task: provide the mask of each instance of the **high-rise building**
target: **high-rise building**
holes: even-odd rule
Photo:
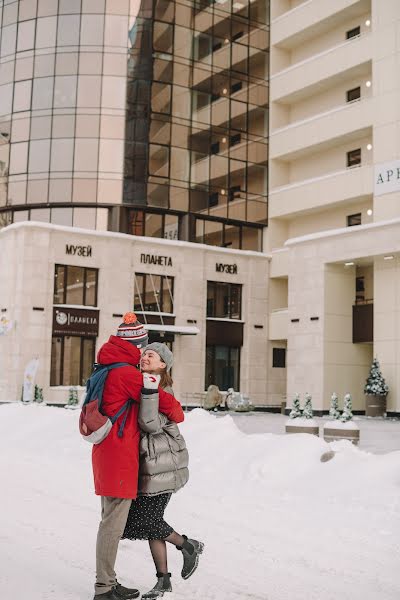
[[[23,2],[1,2],[0,159],[0,214],[3,223],[31,220],[197,242],[226,247],[261,250],[263,229],[267,222],[268,93],[269,43],[269,6],[266,0],[238,2],[220,1],[112,0],[27,0]]]
[[[199,401],[210,383],[224,391],[231,387],[249,394],[257,405],[281,399],[282,369],[272,368],[266,331],[269,256],[261,252],[267,221],[267,191],[269,64],[269,2],[265,0],[168,1],[162,0],[0,0],[0,340],[0,401],[19,399],[26,365],[39,358],[36,380],[48,402],[64,403],[70,386],[81,386],[88,377],[99,346],[117,328],[125,310],[134,310],[150,332],[150,338],[172,344],[175,360],[173,375],[177,394]],[[279,380],[278,388],[265,380],[274,381],[272,371]]]
[[[399,267],[400,263],[400,155],[399,138],[400,76],[398,66],[400,51],[397,32],[400,24],[400,4],[394,1],[362,0],[307,0],[271,0],[270,155],[269,221],[266,249],[272,254],[269,292],[270,312],[269,339],[287,345],[287,394],[290,399],[297,392],[311,392],[317,409],[328,410],[331,393],[352,393],[355,410],[365,410],[363,387],[373,356],[377,356],[391,391],[388,398],[388,412],[399,412],[400,369],[397,358],[400,345]]]

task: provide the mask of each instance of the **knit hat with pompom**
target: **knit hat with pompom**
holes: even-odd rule
[[[117,336],[133,344],[139,349],[144,348],[148,343],[148,334],[146,330],[142,324],[137,320],[135,313],[131,312],[127,312],[123,317],[123,323],[120,324],[117,331]]]

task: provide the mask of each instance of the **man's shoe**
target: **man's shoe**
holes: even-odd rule
[[[101,594],[97,594],[94,596],[93,600],[121,600],[121,596],[117,593],[115,586],[114,588],[105,593]]]
[[[172,587],[170,579],[172,573],[167,573],[165,574],[157,572],[157,582],[155,586],[148,592],[142,595],[142,600],[156,600],[159,598],[163,597],[165,592],[172,592]]]
[[[127,588],[123,586],[117,582],[117,583],[112,589],[105,593],[95,595],[93,600],[127,600],[137,598],[140,596],[140,592],[136,589]]]
[[[184,535],[183,534],[184,542],[182,546],[177,546],[177,550],[178,549],[182,551],[184,561],[182,570],[181,575],[183,579],[187,579],[194,573],[197,568],[200,554],[202,553],[204,548],[204,544],[196,540],[191,539]]]
[[[140,596],[140,591],[134,588],[128,588],[124,586],[117,582],[116,587],[115,585],[114,589],[122,600],[128,600],[132,599],[137,598]]]

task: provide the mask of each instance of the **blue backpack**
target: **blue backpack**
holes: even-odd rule
[[[133,366],[128,363],[119,362],[106,365],[95,364],[92,374],[87,381],[85,397],[82,407],[79,422],[79,426],[80,432],[84,440],[94,444],[99,444],[107,437],[113,425],[122,414],[126,413],[121,423],[118,432],[118,436],[122,437],[129,409],[133,401],[131,398],[112,416],[105,415],[102,411],[102,401],[105,382],[109,371],[113,369],[125,366]]]

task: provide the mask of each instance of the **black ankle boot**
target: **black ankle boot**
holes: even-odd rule
[[[184,561],[182,570],[181,575],[183,579],[188,579],[194,572],[197,568],[199,560],[199,556],[203,551],[204,547],[203,543],[193,539],[187,538],[187,536],[183,534],[184,542],[182,546],[177,546],[177,549],[182,551]]]
[[[157,582],[155,586],[148,592],[142,595],[142,600],[155,600],[159,598],[163,597],[165,592],[172,592],[172,587],[170,579],[171,577],[171,573],[167,573],[165,574],[157,572],[156,577],[157,575]]]

